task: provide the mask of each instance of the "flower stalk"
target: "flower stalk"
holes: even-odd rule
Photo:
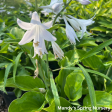
[[[61,13],[62,12],[63,12],[70,3],[72,0],[70,0],[64,7],[56,16],[53,22],[53,26],[55,24],[56,20]]]
[[[37,11],[38,8],[37,4],[37,0],[35,0],[35,10]]]
[[[46,59],[47,71],[47,77],[49,78],[50,77],[49,74],[49,65],[48,58],[48,54],[46,54]],[[49,42],[47,42],[46,47],[46,48],[48,52]]]

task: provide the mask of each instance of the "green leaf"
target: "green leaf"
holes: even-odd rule
[[[7,65],[11,63],[0,63],[0,68],[7,66]]]
[[[28,92],[26,93],[20,98],[15,100],[11,103],[9,107],[8,112],[35,112],[39,110],[40,107],[41,109],[41,107],[44,103],[45,98],[43,97],[45,96],[40,93],[36,92]]]
[[[96,74],[109,80],[112,82],[112,81],[109,77],[104,74],[94,70],[86,69],[85,68],[86,71],[91,73]],[[74,71],[78,70],[79,73],[81,69],[80,68],[72,67],[66,67],[68,68],[63,68],[63,69],[76,70]]]
[[[16,89],[14,89],[15,96],[18,98],[22,95],[22,90],[18,89],[17,87]]]
[[[15,36],[10,33],[5,33],[13,39],[16,39]]]
[[[78,55],[76,51],[74,50],[70,50],[63,55],[66,56],[68,59],[70,63],[77,62],[78,60]]]
[[[18,28],[19,27],[13,27],[10,31],[10,33],[16,37],[16,38],[20,38],[20,40],[23,36],[24,35],[24,31],[23,30]]]
[[[106,92],[112,93],[112,83],[106,87]]]
[[[95,54],[105,47],[111,44],[112,44],[112,39],[110,39],[108,40],[96,47],[91,50],[84,55],[80,60],[84,59],[85,58],[89,57]]]
[[[106,69],[101,60],[101,59],[94,55],[92,56],[82,60],[83,65],[87,67],[91,68],[98,71],[102,72]],[[80,58],[82,58],[84,54],[88,53],[82,50],[78,50],[77,48],[77,52]]]
[[[1,48],[0,53],[7,53],[7,50],[9,46],[9,44],[5,44],[7,45],[4,45],[2,49]]]
[[[76,72],[78,73],[75,72],[73,72],[69,74],[66,79],[66,83],[64,89],[65,93],[69,99],[69,100],[73,101],[77,101],[80,97],[81,99],[82,93],[82,83],[84,79],[84,78],[83,74],[79,72],[80,73]]]
[[[17,72],[17,67],[19,63],[20,58],[23,52],[22,52],[20,53],[19,53],[14,62],[16,63],[14,63],[13,72],[13,78],[15,82],[16,70]]]
[[[54,55],[49,51],[48,56],[48,60],[51,61],[55,61],[56,60]],[[42,60],[46,60],[46,55],[43,55]]]
[[[98,31],[105,32],[108,30],[106,28],[99,26],[97,27],[95,27],[90,30]]]
[[[60,101],[57,89],[54,81],[52,73],[50,73],[50,79],[51,87],[54,98],[55,105],[56,109],[57,112],[61,112],[62,111],[58,109],[58,106],[60,106]]]
[[[24,66],[23,68],[23,66],[19,66],[17,72],[18,77],[19,76],[28,75],[33,75],[28,71],[27,70]],[[33,69],[33,71],[34,71],[34,70]]]
[[[111,81],[112,83],[112,81],[109,77],[104,74],[93,70],[87,69],[85,70],[88,72],[93,73],[105,78]]]
[[[20,46],[24,51],[25,52],[29,54],[31,54],[31,52],[30,52],[33,45],[33,44],[34,43],[30,42],[24,45]]]
[[[24,91],[27,91],[32,90],[36,88],[45,88],[45,86],[43,82],[40,78],[36,78],[34,79],[33,77],[29,76],[16,76],[15,79],[15,83],[13,79],[14,78],[11,78],[7,79],[6,87],[12,87],[19,88]]]
[[[11,68],[13,64],[11,62],[6,68],[5,72],[4,81],[4,90],[5,92],[5,88],[8,76]]]
[[[59,71],[59,75],[55,78],[55,80],[57,84],[60,88],[61,90],[60,89],[61,93],[61,96],[65,96],[64,88],[66,80],[66,77],[72,72],[74,71],[69,69],[67,70],[62,69],[62,70]],[[64,67],[69,65],[70,63],[67,57],[64,57],[63,60],[60,61],[59,64],[61,67]]]
[[[85,77],[88,87],[90,100],[91,101],[91,105],[92,109],[94,105],[95,108],[96,104],[96,98],[94,88],[94,86],[90,77],[88,73],[84,68],[82,65],[78,64],[78,65],[81,69]],[[93,109],[93,112],[97,112],[97,110]]]
[[[5,69],[1,70],[0,71],[0,82],[3,82],[4,79]]]
[[[107,80],[106,84],[109,85],[112,82],[112,65],[111,64],[108,70],[106,76],[110,78],[109,79],[111,79],[110,81],[109,80]],[[111,81],[111,82],[110,81]]]
[[[112,95],[106,92],[102,91],[97,91],[95,92],[96,98],[96,105],[97,103],[96,107],[104,107],[112,109]],[[89,95],[88,95],[84,98],[83,102],[84,106],[90,106],[91,104],[91,103]]]
[[[58,111],[56,111],[55,107],[55,103],[54,100],[53,100],[51,105],[47,108],[44,108],[44,110],[46,110],[48,112],[59,112],[60,111],[64,112],[68,112],[69,108],[72,109],[69,107],[72,107],[70,103],[70,102],[65,99],[61,97],[60,96],[60,101],[61,105],[59,106],[58,107]],[[64,108],[67,107],[68,107],[68,109]]]
[[[54,99],[53,94],[50,90],[48,90],[45,96],[46,99],[49,103],[50,105]]]

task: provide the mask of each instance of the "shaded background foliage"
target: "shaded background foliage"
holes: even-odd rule
[[[84,106],[91,106],[90,98],[88,94],[89,92],[89,88],[83,73],[76,63],[80,60],[80,64],[84,67],[87,72],[89,72],[90,78],[88,80],[92,80],[94,87],[96,96],[96,100],[97,106],[102,107],[108,107],[112,109],[112,83],[106,79],[106,75],[112,80],[112,45],[105,44],[101,49],[97,51],[97,49],[101,43],[105,42],[111,38],[112,32],[112,0],[100,0],[97,2],[93,2],[87,6],[82,5],[76,1],[72,1],[70,5],[67,9],[67,14],[73,15],[74,17],[82,19],[87,19],[91,18],[95,15],[94,19],[95,23],[88,27],[88,32],[93,34],[89,35],[85,33],[83,38],[78,42],[75,47],[71,45],[66,36],[65,30],[65,26],[63,20],[59,23],[57,22],[49,31],[51,32],[55,30],[54,36],[58,39],[56,41],[63,50],[65,54],[63,60],[55,59],[53,53],[51,49],[51,44],[49,47],[49,53],[48,57],[51,71],[52,71],[54,76],[56,85],[60,98],[60,106],[75,106],[79,105]],[[19,18],[24,21],[29,22],[30,18],[28,14],[32,11],[33,12],[35,8],[34,0],[31,0],[32,6],[27,6],[23,0],[11,2],[7,0],[2,4],[7,6],[4,8],[6,11],[0,14],[0,39],[4,41],[0,45],[0,69],[1,67],[0,74],[0,89],[3,91],[9,90],[9,88],[5,90],[5,87],[12,87],[17,97],[19,97],[22,95],[22,91],[31,91],[24,94],[21,98],[14,101],[9,108],[9,112],[14,112],[13,107],[18,108],[18,104],[15,103],[17,102],[23,106],[22,107],[23,110],[18,110],[18,112],[26,110],[26,105],[21,104],[25,102],[21,99],[27,98],[26,102],[29,106],[32,102],[38,105],[34,107],[29,109],[35,111],[49,111],[55,112],[55,102],[52,91],[48,90],[45,95],[39,92],[39,88],[45,88],[44,82],[40,79],[41,77],[40,73],[39,78],[33,79],[34,74],[34,70],[36,69],[35,59],[32,59],[33,53],[32,42],[22,46],[18,45],[18,41],[19,42],[23,36],[25,31],[21,30],[17,25],[16,21],[18,17]],[[40,8],[38,11],[41,17],[41,21],[47,21],[51,20],[52,13],[46,17],[42,14]],[[96,53],[84,59],[83,56],[96,47]],[[45,62],[46,58],[44,54],[42,64],[43,70],[46,76],[46,67]],[[43,1],[38,1],[38,6],[45,5],[49,4],[50,1],[45,0]],[[37,101],[33,99],[32,94],[37,98],[41,98],[43,99],[38,101],[41,102],[39,106]],[[58,68],[69,66],[68,69],[58,69]],[[49,108],[43,108],[45,104],[49,104]],[[80,32],[76,32],[80,39],[81,34]],[[12,9],[10,8],[13,4],[16,8]],[[14,76],[16,81],[15,83],[13,80]],[[7,11],[10,11],[10,14],[7,14]],[[70,65],[74,62],[74,65]],[[50,82],[48,79],[48,85]],[[30,99],[32,101],[29,103]],[[78,109],[76,112],[79,112]],[[79,111],[84,112],[86,111]],[[59,70],[53,70],[57,69]]]

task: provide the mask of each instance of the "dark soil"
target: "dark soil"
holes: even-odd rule
[[[8,112],[7,106],[5,102],[3,97],[2,96],[1,94],[0,96],[0,112]]]

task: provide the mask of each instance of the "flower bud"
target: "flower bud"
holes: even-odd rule
[[[55,3],[52,7],[53,11],[58,13],[61,9],[63,7],[61,7],[63,3]]]

